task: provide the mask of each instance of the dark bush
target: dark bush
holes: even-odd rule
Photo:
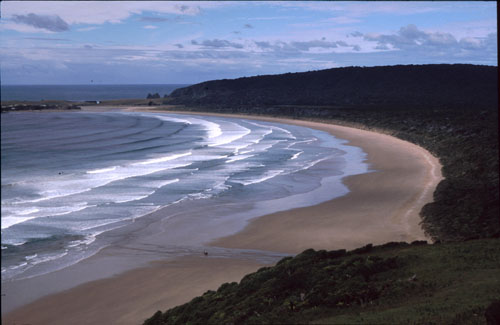
[[[150,99],[156,99],[160,98],[160,97],[159,93],[155,93],[155,94],[148,93],[147,97],[145,98]]]

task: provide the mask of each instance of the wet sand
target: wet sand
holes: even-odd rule
[[[257,270],[261,265],[243,260],[210,258],[205,256],[180,258],[172,261],[156,262],[149,267],[132,270],[111,278],[102,279],[86,283],[69,290],[47,296],[12,312],[2,319],[2,324],[48,324],[56,325],[81,324],[142,324],[144,320],[150,317],[158,310],[164,310],[189,301],[196,296],[201,295],[208,290],[216,290],[222,283],[238,281],[246,274]]]
[[[439,161],[422,148],[387,135],[340,126],[305,121],[257,117],[248,117],[263,120],[300,125],[327,131],[337,137],[348,140],[349,144],[362,148],[367,154],[367,161],[374,172],[347,177],[344,181],[350,191],[347,195],[314,206],[289,210],[255,218],[239,233],[212,241],[210,245],[218,247],[262,250],[294,254],[308,248],[323,249],[355,248],[370,243],[379,244],[391,241],[409,241],[426,239],[420,225],[419,211],[425,203],[432,201],[432,193],[442,177]],[[185,302],[209,289],[215,290],[224,282],[239,281],[244,275],[261,267],[263,263],[250,259],[191,256],[155,262],[147,266],[124,272],[117,272],[104,279],[83,281],[79,286],[46,296],[2,316],[2,324],[138,324],[158,310],[164,310]],[[110,249],[105,249],[88,260],[98,261]],[[106,267],[106,263],[96,262],[92,266],[94,271]],[[247,117],[243,116],[225,115],[231,117]],[[79,270],[78,264],[71,267]],[[54,275],[51,281],[57,281]]]

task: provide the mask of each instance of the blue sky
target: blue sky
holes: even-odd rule
[[[404,64],[463,63],[497,65],[497,22],[495,2],[292,2],[240,1],[236,2],[106,1],[89,2],[79,1],[2,1],[1,5],[0,38],[1,84],[116,84],[195,83],[207,80],[257,75],[316,70],[344,66],[370,66]]]

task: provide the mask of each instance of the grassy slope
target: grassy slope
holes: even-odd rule
[[[257,272],[246,276],[240,283],[223,284],[217,291],[210,291],[186,304],[172,309],[164,313],[159,312],[144,323],[148,325],[165,324],[278,323],[371,323],[394,323],[481,324],[485,322],[484,315],[485,308],[495,299],[500,298],[500,239],[483,239],[465,242],[428,245],[393,243],[371,248],[367,247],[349,252],[341,251],[330,252],[307,250],[293,258],[286,258],[273,267],[261,269]]]

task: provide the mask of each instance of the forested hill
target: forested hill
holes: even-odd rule
[[[406,65],[371,67],[349,67],[299,73],[291,73],[209,81],[176,90],[171,94],[171,104],[233,106],[306,105],[325,105],[339,108],[358,107],[382,107],[389,108],[399,106],[415,108],[429,108],[496,107],[498,100],[497,86],[498,82],[498,67],[461,64],[439,64],[437,65]]]

